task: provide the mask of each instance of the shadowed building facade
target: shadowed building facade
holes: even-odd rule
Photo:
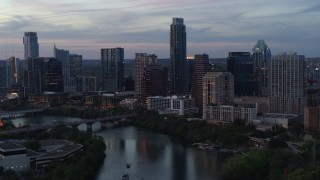
[[[186,54],[186,28],[184,24],[184,19],[182,18],[173,18],[173,21],[170,28],[170,49],[171,71],[171,94],[183,94],[187,92],[187,85],[188,87],[187,79],[188,79],[187,75]]]
[[[269,109],[271,113],[276,113],[295,114],[302,115],[305,102],[304,79],[304,65],[305,57],[296,53],[280,53],[277,55],[272,57],[270,68],[270,102]]]
[[[195,55],[193,62],[193,66],[192,85],[192,95],[195,99],[195,104],[199,111],[197,111],[201,114],[202,114],[203,104],[203,83],[202,81],[204,76],[209,70],[209,56],[206,54],[197,54],[199,55]]]
[[[117,47],[119,48],[113,48],[101,49],[101,56],[102,76],[103,81],[102,84],[102,90],[110,92],[116,92],[123,91],[124,89],[124,50],[125,49]]]

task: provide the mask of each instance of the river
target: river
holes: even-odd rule
[[[131,180],[210,180],[219,179],[221,167],[221,157],[216,153],[209,152],[191,147],[183,145],[181,143],[173,141],[169,136],[162,134],[150,132],[133,127],[112,128],[105,130],[100,130],[100,123],[96,123],[92,125],[94,133],[103,137],[107,147],[106,152],[106,157],[97,177],[98,180],[115,180],[120,179],[124,173],[128,173]],[[22,126],[26,124],[33,126],[44,124],[49,124],[54,121],[61,122],[66,122],[79,121],[79,118],[75,118],[52,116],[39,116],[37,117],[33,117],[19,118],[11,121],[17,126]],[[85,130],[87,126],[83,124],[78,127],[81,130]],[[127,168],[127,164],[130,164],[130,168]]]

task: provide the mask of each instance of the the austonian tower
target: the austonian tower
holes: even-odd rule
[[[183,18],[173,18],[173,21],[171,25],[170,34],[170,49],[171,71],[171,94],[182,94],[186,93],[187,89],[187,82],[186,61],[186,27],[185,27]]]

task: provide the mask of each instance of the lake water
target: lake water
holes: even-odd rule
[[[105,130],[100,130],[100,123],[93,124],[93,132],[103,137],[107,147],[106,152],[106,157],[97,177],[98,180],[114,180],[121,179],[123,174],[128,173],[131,180],[209,180],[220,179],[221,164],[222,160],[219,154],[197,149],[192,147],[186,146],[178,142],[173,141],[169,136],[162,134],[150,132],[133,127],[128,127],[112,128]],[[17,126],[22,126],[27,124],[31,126],[43,125],[53,123],[53,121],[60,122],[68,122],[79,121],[82,119],[76,118],[63,117],[55,116],[40,116],[36,117],[19,118],[11,121]],[[81,130],[86,130],[86,125],[84,123],[78,127]],[[130,168],[127,168],[127,164],[130,164]]]

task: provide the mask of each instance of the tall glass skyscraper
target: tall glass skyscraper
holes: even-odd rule
[[[171,71],[171,93],[174,94],[182,94],[186,93],[187,89],[187,77],[186,56],[186,28],[184,24],[184,19],[182,18],[173,18],[173,21],[171,25],[170,34],[170,49]]]
[[[61,49],[57,49],[55,45],[54,46],[54,57],[59,61],[62,63],[62,71],[63,77],[64,91],[66,92],[70,92],[71,90],[70,73],[70,62],[69,51],[67,50]]]
[[[254,77],[257,83],[257,90],[256,95],[263,95],[267,96],[269,92],[268,89],[269,66],[270,65],[271,57],[271,53],[270,49],[267,45],[264,40],[258,40],[257,43],[252,50],[253,51],[254,65]]]
[[[28,69],[27,61],[29,57],[39,57],[39,46],[38,41],[37,32],[25,32],[24,35],[23,39],[24,49],[24,70],[27,71]]]
[[[28,57],[39,57],[39,47],[37,33],[35,32],[25,32],[24,35],[23,39],[24,49],[25,60],[27,60]]]
[[[103,86],[102,90],[112,92],[124,91],[124,49],[122,48],[108,48],[106,49],[101,49],[101,62],[102,70]]]

